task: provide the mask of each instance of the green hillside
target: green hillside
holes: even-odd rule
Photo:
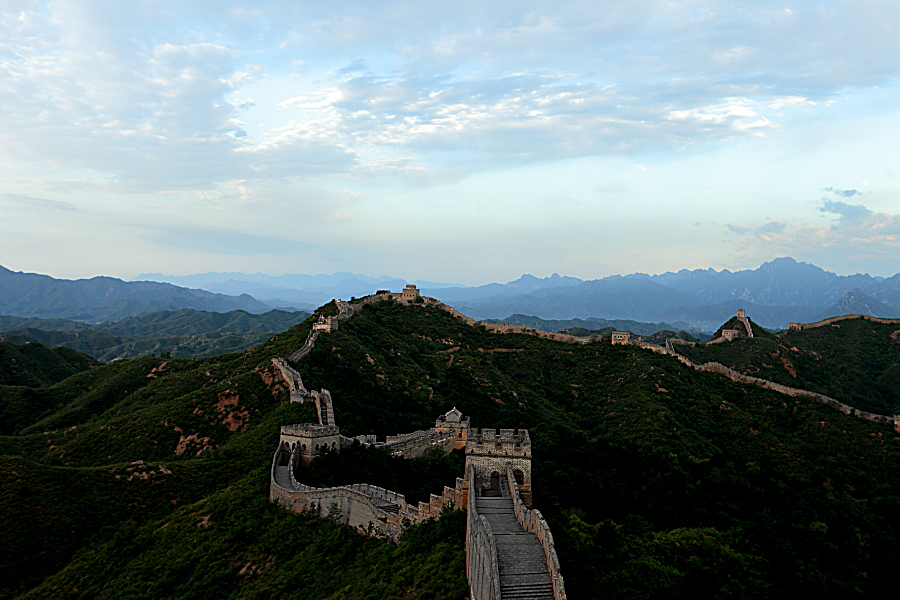
[[[843,414],[828,407],[690,369],[672,358],[632,346],[564,344],[521,334],[495,334],[468,325],[436,307],[385,302],[368,306],[333,333],[321,335],[314,350],[297,365],[309,389],[328,388],[333,394],[336,418],[344,434],[394,434],[431,426],[436,416],[456,406],[479,427],[528,427],[532,437],[534,502],[551,525],[571,598],[850,598],[893,594],[893,569],[900,557],[900,437],[892,428]],[[287,356],[306,339],[311,319],[246,352],[199,359],[142,358],[103,365],[38,390],[49,411],[0,440],[0,572],[5,573],[0,598],[465,598],[464,517],[460,514],[410,529],[398,545],[359,536],[325,519],[289,513],[267,502],[268,472],[281,424],[313,420],[311,405],[288,405],[286,390],[274,384],[271,356]],[[439,481],[426,481],[423,473],[453,473],[460,463],[454,455],[395,465],[387,456],[361,450],[322,458],[302,474],[311,484],[358,481],[421,493]]]
[[[63,346],[83,352],[103,362],[125,358],[137,358],[153,354],[159,355],[167,353],[179,358],[203,357],[247,350],[267,340],[272,333],[286,330],[307,318],[309,313],[274,310],[261,314],[252,314],[239,310],[221,313],[184,309],[176,311],[160,311],[139,317],[130,317],[117,322],[107,322],[92,326],[60,319],[44,319],[0,316],[0,328],[4,340],[20,343],[31,340],[50,346]]]
[[[21,386],[36,387],[57,383],[77,373],[96,366],[100,363],[90,357],[68,348],[49,348],[39,343],[29,343],[17,344],[6,341],[0,341],[0,386]]]
[[[862,410],[884,414],[900,413],[900,333],[900,325],[872,322],[860,318],[843,320],[833,324],[811,329],[789,330],[778,336],[744,338],[708,346],[677,346],[678,352],[698,363],[716,361],[740,372],[790,386],[824,394]]]

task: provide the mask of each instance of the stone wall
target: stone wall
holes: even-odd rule
[[[470,491],[468,498],[467,532],[466,541],[466,556],[467,576],[471,592],[471,600],[501,600],[500,590],[499,563],[496,551],[496,542],[490,526],[484,516],[479,515],[477,511],[474,492]],[[474,466],[467,466],[466,473],[469,489],[474,490],[476,478]]]
[[[305,356],[314,348],[316,340],[320,334],[320,330],[312,329],[307,338],[302,346],[292,354],[290,355],[289,359],[294,362],[301,360]]]
[[[280,357],[272,358],[272,362],[276,368],[276,373],[280,374],[282,378],[289,387],[290,397],[290,402],[304,402],[308,393],[304,386],[300,373],[295,370]]]
[[[745,326],[747,334],[749,338],[754,338],[751,325],[749,319],[741,314],[740,313],[737,317],[740,322]]]
[[[895,324],[900,323],[900,319],[892,319],[880,318],[867,315],[853,314],[851,315],[845,315],[828,318],[821,321],[809,324],[796,323],[790,325],[797,325],[796,329],[806,329],[817,328],[841,321],[851,319],[856,319],[860,318],[874,322],[886,324]]]
[[[810,398],[839,410],[845,414],[858,416],[871,421],[879,423],[891,424],[896,430],[900,431],[900,415],[886,416],[862,411],[825,395],[780,384],[767,380],[742,374],[717,362],[711,362],[693,367],[699,370],[718,373],[726,376],[736,382],[753,384],[794,397],[800,396]]]
[[[445,432],[438,432],[432,429],[427,432],[416,432],[420,435],[407,436],[403,436],[402,441],[391,441],[392,438],[396,438],[401,436],[389,436],[386,444],[393,454],[409,458],[420,456],[433,449],[440,449],[444,451],[451,451],[457,439],[453,433]]]
[[[661,354],[671,355],[684,364],[698,370],[722,374],[737,382],[755,384],[787,395],[807,397],[837,409],[845,414],[858,416],[874,422],[890,424],[898,431],[900,431],[900,415],[886,416],[862,411],[825,395],[787,386],[763,379],[742,374],[719,363],[713,362],[697,365],[687,358],[675,352],[673,348],[658,346],[641,342],[634,344]],[[900,319],[894,320],[871,318],[870,320],[889,323],[895,322],[900,323]],[[836,321],[851,317],[837,317]],[[858,314],[852,318],[859,318]]]
[[[511,467],[506,469],[506,477],[514,502],[514,509],[517,519],[525,531],[535,534],[543,548],[552,582],[555,600],[566,600],[566,594],[560,566],[553,539],[549,526],[539,511],[529,509],[523,501]]]
[[[280,485],[276,477],[276,469],[280,468],[284,447],[281,443],[273,458],[270,480],[270,500],[296,512],[310,512],[322,517],[328,517],[355,528],[361,533],[388,538],[396,542],[405,527],[433,518],[439,518],[444,508],[463,508],[467,506],[469,493],[467,481],[458,477],[454,488],[445,486],[442,495],[431,495],[428,502],[421,502],[416,505],[408,504],[404,496],[393,491],[363,483],[329,488],[317,488],[305,485],[297,481],[294,472],[298,465],[303,463],[302,453],[296,449],[291,453],[289,463],[289,487]]]

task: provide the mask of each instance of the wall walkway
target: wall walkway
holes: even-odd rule
[[[565,593],[557,561],[555,582],[544,547],[535,531],[526,529],[525,524],[535,524],[524,515],[537,513],[527,509],[513,490],[515,482],[511,469],[507,469],[508,477],[501,477],[499,490],[490,495],[482,492],[481,483],[475,475],[474,467],[470,466],[468,476],[470,482],[469,509],[467,528],[467,567],[473,600],[555,600],[565,599]],[[552,549],[552,538],[545,523],[543,531],[548,537],[554,560],[556,551]]]

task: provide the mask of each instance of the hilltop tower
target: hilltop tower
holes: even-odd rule
[[[470,417],[463,418],[462,413],[455,407],[438,418],[435,423],[435,431],[438,433],[453,433],[455,440],[454,445],[454,449],[466,449],[470,422]]]
[[[502,429],[498,430],[486,428],[481,430],[475,429],[469,431],[466,446],[466,473],[471,464],[474,468],[476,478],[486,485],[493,479],[504,475],[507,465],[511,465],[524,503],[529,507],[531,506],[531,443],[528,431],[524,429]]]
[[[626,331],[613,331],[611,334],[611,342],[613,345],[618,344],[628,344],[630,340],[630,332]]]
[[[420,297],[420,292],[414,284],[407,284],[400,294],[400,300],[404,302],[412,302],[416,300]]]

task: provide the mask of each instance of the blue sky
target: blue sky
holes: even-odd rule
[[[341,270],[474,284],[556,272],[586,278],[638,271],[654,273],[682,268],[747,268],[786,254],[840,273],[892,274],[900,270],[900,26],[900,4],[892,1],[818,2],[560,2],[256,2],[39,2],[4,0],[0,10],[0,265],[64,277],[220,271],[319,273]]]

